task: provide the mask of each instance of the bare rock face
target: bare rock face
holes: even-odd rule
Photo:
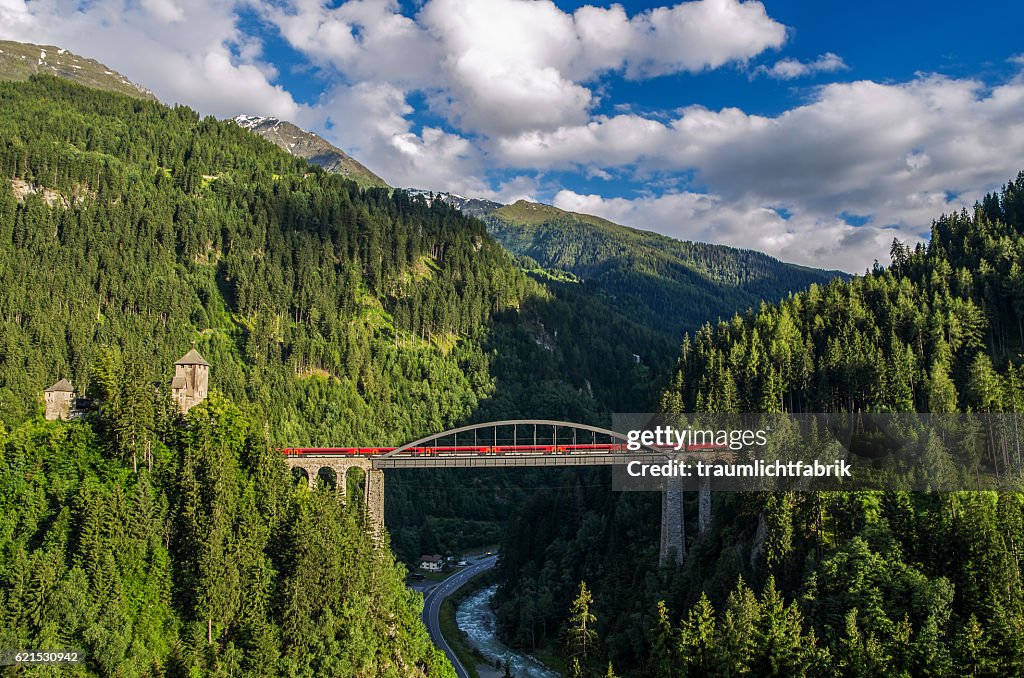
[[[477,198],[471,198],[447,192],[436,192],[414,188],[405,190],[411,195],[421,195],[429,202],[439,200],[457,209],[470,216],[481,217],[490,214],[503,207],[503,203]]]
[[[387,183],[356,160],[315,133],[307,131],[289,122],[272,117],[248,115],[240,115],[233,118],[236,124],[268,140],[293,155],[304,159],[332,173],[340,174],[364,187],[376,186],[388,187]]]

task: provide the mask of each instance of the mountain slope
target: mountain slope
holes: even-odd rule
[[[17,421],[36,410],[39,392],[60,374],[79,388],[87,387],[100,346],[111,343],[136,356],[155,380],[193,343],[212,364],[216,387],[237,400],[251,404],[269,424],[272,439],[290,443],[401,440],[454,423],[471,412],[490,387],[478,334],[493,313],[521,303],[530,285],[480,224],[450,208],[380,189],[361,192],[352,183],[311,166],[232,123],[203,119],[188,109],[138,102],[43,75],[25,83],[0,82],[0,255],[0,417]],[[482,377],[469,376],[459,365],[469,359],[484,361]],[[449,391],[427,409],[420,405],[434,389]],[[343,407],[352,414],[343,418],[327,413]]]
[[[124,76],[94,60],[82,57],[55,46],[43,46],[32,44],[0,40],[0,80],[26,80],[32,75],[42,73],[59,77],[87,86],[149,100],[156,100],[155,95],[147,89],[130,81]]]
[[[404,588],[404,569],[363,532],[357,501],[344,507],[330,488],[312,492],[293,479],[276,448],[283,441],[398,442],[468,417],[493,388],[480,330],[491,315],[523,301],[531,285],[479,223],[449,208],[380,189],[361,191],[351,182],[318,169],[228,122],[38,74],[23,82],[0,82],[0,465],[0,647],[80,647],[85,657],[79,675],[281,675],[452,676],[450,665],[430,643],[419,619],[421,598]],[[192,345],[211,363],[210,396],[181,419],[168,398],[171,365]],[[59,374],[102,406],[71,422],[42,422],[41,392]]]
[[[538,268],[570,272],[585,283],[576,291],[597,298],[629,319],[676,339],[685,331],[694,331],[709,319],[725,318],[766,301],[775,301],[790,293],[844,274],[787,264],[759,252],[716,245],[679,241],[666,236],[622,226],[596,216],[569,212],[547,205],[525,201],[510,205],[448,193],[408,189],[409,194],[423,197],[428,203],[437,200],[484,221],[490,233],[510,252],[529,259],[520,263],[527,269]],[[236,123],[268,139],[289,152],[365,185],[384,185],[362,165],[316,135],[274,118],[237,116]]]
[[[592,215],[567,212],[548,205],[520,201],[482,215],[490,233],[511,252],[531,258],[544,268],[568,271],[582,279],[611,306],[634,320],[676,335],[694,330],[709,319],[726,318],[746,308],[755,308],[763,301],[774,301],[814,283],[822,283],[843,274],[787,264],[762,253],[718,245],[679,241],[667,236],[626,227]]]
[[[145,434],[152,461],[134,474],[111,431],[124,416],[134,419],[144,409],[139,401],[105,402],[102,415],[73,422],[28,421],[7,433],[0,428],[0,455],[6,472],[0,490],[0,641],[7,647],[49,647],[58,642],[81,652],[74,676],[236,676],[397,675],[421,678],[455,676],[445,656],[432,645],[420,620],[422,598],[404,588],[405,568],[363,530],[357,504],[343,505],[329,488],[314,493],[295,485],[278,452],[267,444],[259,425],[214,392],[183,421],[168,417]],[[120,386],[152,392],[146,382],[136,382],[121,371]]]
[[[341,150],[314,133],[304,130],[289,122],[270,117],[246,115],[240,115],[233,118],[236,124],[259,135],[295,156],[302,158],[332,173],[338,174],[354,181],[362,187],[388,187],[387,183],[363,165]]]

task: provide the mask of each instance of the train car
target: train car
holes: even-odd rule
[[[627,451],[626,445],[620,441],[604,443],[477,445],[420,446],[406,449],[403,453],[415,456],[502,455],[540,455],[586,453],[621,453]],[[385,454],[395,451],[396,447],[298,447],[278,449],[286,457],[318,456],[363,457],[371,457]],[[689,447],[685,452],[713,451],[723,449],[724,445],[709,444]],[[666,452],[673,451],[673,446],[663,445],[658,447]]]

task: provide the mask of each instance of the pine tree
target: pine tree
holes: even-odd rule
[[[761,620],[761,608],[754,593],[740,577],[735,589],[728,596],[718,638],[718,662],[721,672],[730,675],[737,675],[749,672],[757,646],[757,635]]]
[[[839,667],[848,675],[867,678],[873,676],[883,675],[887,673],[891,658],[884,650],[873,634],[869,633],[865,636],[859,628],[858,619],[858,610],[854,608],[846,615],[846,624],[845,635],[840,642],[839,653]]]
[[[582,673],[586,668],[597,641],[597,634],[595,628],[596,618],[591,612],[593,598],[585,582],[581,581],[577,594],[572,603],[567,623],[566,644],[567,657],[574,669]]]
[[[657,605],[657,617],[651,645],[651,651],[648,662],[653,674],[667,678],[674,678],[677,674],[678,657],[674,631],[669,617],[669,613],[664,601],[659,601]]]
[[[678,655],[686,676],[701,676],[710,674],[715,666],[716,634],[714,611],[707,596],[702,592],[701,597],[695,606],[691,608],[686,619],[680,624]]]
[[[990,651],[984,631],[976,616],[972,614],[962,625],[953,640],[953,646],[952,650],[954,667],[958,675],[974,677],[988,675],[994,672],[995,666],[990,657]]]
[[[761,598],[761,618],[757,633],[757,650],[752,666],[753,673],[757,675],[776,675],[780,676],[801,675],[805,673],[808,667],[808,660],[812,650],[802,632],[802,619],[795,601],[787,606],[781,594],[776,587],[774,577],[769,577]]]

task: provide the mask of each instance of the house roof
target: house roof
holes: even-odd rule
[[[70,382],[66,379],[62,378],[59,381],[47,388],[46,388],[44,392],[75,392]]]
[[[175,363],[175,365],[202,365],[209,366],[209,364],[197,350],[193,348]]]
[[[172,378],[170,385],[172,389],[178,389],[186,387],[186,381],[185,377],[181,376],[176,376]]]
[[[425,555],[421,556],[421,562],[438,562],[442,560],[442,556],[437,554],[432,555]]]

